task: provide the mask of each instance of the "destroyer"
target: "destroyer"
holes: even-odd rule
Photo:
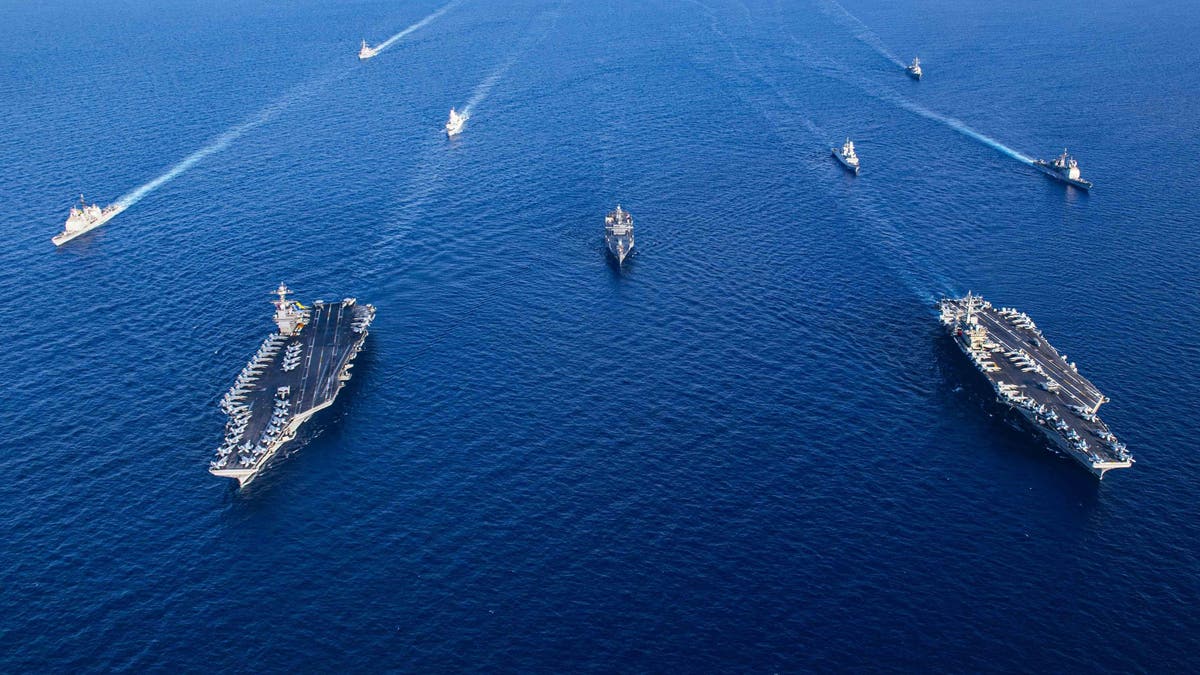
[[[630,254],[634,246],[633,220],[630,214],[619,205],[614,210],[605,216],[605,243],[610,254],[616,258],[618,265],[623,264],[624,259]]]
[[[919,58],[915,57],[912,62],[906,69],[907,74],[914,79],[919,81],[922,77],[923,74],[920,63]]]
[[[445,130],[448,137],[452,137],[461,133],[464,125],[468,118],[466,114],[457,112],[454,108],[451,108],[448,119],[445,125]]]
[[[832,151],[833,156],[845,167],[856,175],[859,174],[860,163],[855,151],[853,142],[848,137],[841,149],[833,148]]]
[[[366,60],[371,58],[378,54],[379,52],[378,48],[372,48],[367,44],[365,40],[362,40],[360,50],[357,57],[361,60]]]
[[[987,381],[1012,419],[1022,422],[1048,439],[1052,447],[1072,458],[1100,478],[1109,470],[1130,467],[1134,461],[1127,449],[1097,415],[1100,406],[1109,400],[1049,343],[1027,315],[1011,308],[995,308],[980,297],[969,294],[963,298],[939,301],[940,319],[955,343]]]
[[[124,210],[125,206],[118,204],[110,205],[102,208],[95,204],[88,205],[81,194],[79,208],[71,208],[63,231],[52,238],[52,243],[59,246],[87,232],[99,227]]]
[[[1043,172],[1052,177],[1085,190],[1090,190],[1094,184],[1081,177],[1077,162],[1073,157],[1068,156],[1066,148],[1057,159],[1049,161],[1039,159],[1034,161],[1033,165]]]
[[[294,438],[298,428],[318,411],[331,405],[350,375],[353,359],[361,350],[375,313],[373,305],[359,305],[352,297],[332,304],[317,300],[308,308],[286,297],[292,292],[282,283],[276,291],[274,320],[279,330],[266,339],[219,404],[228,417],[225,438],[210,466],[211,474],[237,479],[240,488],[251,482],[280,448]]]

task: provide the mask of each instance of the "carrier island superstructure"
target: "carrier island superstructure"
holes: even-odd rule
[[[955,343],[987,381],[1009,414],[1046,438],[1054,449],[1070,457],[1101,479],[1108,470],[1128,468],[1135,462],[1127,449],[1097,415],[1100,406],[1109,400],[1049,343],[1028,315],[1011,308],[996,308],[982,298],[969,293],[966,297],[939,301],[940,319]]]
[[[274,295],[276,332],[270,334],[237,378],[233,386],[220,402],[220,407],[228,416],[225,438],[210,466],[212,475],[237,479],[240,488],[252,481],[282,446],[294,438],[298,428],[317,412],[331,405],[350,375],[353,360],[362,348],[375,313],[373,305],[359,305],[353,297],[331,303],[318,300],[307,307],[287,297],[292,292],[281,283]]]

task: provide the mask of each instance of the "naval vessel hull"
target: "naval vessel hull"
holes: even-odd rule
[[[1058,181],[1068,184],[1086,191],[1090,191],[1093,186],[1092,182],[1081,179],[1072,179],[1062,175],[1049,166],[1042,160],[1035,160],[1033,166],[1046,175]]]
[[[831,151],[836,160],[846,169],[855,175],[859,175],[859,166],[851,164],[842,156],[838,148],[832,148]]]
[[[359,305],[352,298],[336,303],[314,302],[304,326],[294,335],[284,336],[277,333],[270,335],[220,405],[229,416],[226,441],[209,470],[213,475],[235,479],[242,488],[255,479],[296,435],[298,430],[317,413],[332,405],[341,390],[350,379],[353,361],[363,348],[376,309],[371,305]]]
[[[634,244],[633,238],[629,236],[608,235],[606,238],[606,247],[609,255],[611,255],[618,265],[622,265],[624,261],[632,252]]]
[[[922,74],[913,70],[910,68],[906,68],[906,72],[909,77],[917,81],[920,81],[922,77]]]
[[[124,208],[120,208],[103,216],[95,222],[80,230],[70,232],[64,231],[52,237],[52,242],[56,247],[64,244],[82,235],[92,231],[100,227],[116,216],[123,212]]]
[[[971,367],[976,382],[986,388],[994,398],[991,403],[1009,426],[1016,431],[1029,434],[1039,442],[1043,443],[1053,453],[1070,459],[1097,477],[1101,479],[1110,468],[1124,468],[1124,464],[1119,467],[1101,468],[1095,467],[1090,459],[1070,446],[1063,437],[1036,419],[1033,415],[1022,408],[1005,402],[995,384],[976,368]],[[967,358],[967,365],[972,366],[969,350],[959,339],[950,338],[957,348],[957,352]]]
[[[944,299],[940,302],[941,320],[958,349],[992,391],[1007,420],[1014,420],[1043,440],[1053,452],[1070,458],[1100,479],[1110,470],[1131,467],[1134,459],[1096,413],[1108,399],[1050,344],[1027,316],[1010,308],[997,309],[980,298],[970,296],[962,299]]]

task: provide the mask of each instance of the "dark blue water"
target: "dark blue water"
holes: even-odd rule
[[[463,1],[365,64],[353,58],[360,37],[377,44],[438,10],[437,2],[107,2],[9,3],[0,10],[0,332],[5,395],[0,401],[0,670],[796,671],[809,669],[1196,670],[1200,642],[1196,451],[1200,133],[1200,9],[1192,2],[982,3],[847,1],[856,20],[824,1]],[[337,404],[311,421],[286,457],[241,494],[205,471],[223,430],[216,402],[271,326],[268,291],[283,280],[307,299],[355,296],[380,308],[365,351]],[[935,325],[932,300],[969,289],[1025,310],[1113,401],[1102,412],[1139,461],[1101,482],[986,415],[982,393]],[[212,149],[101,229],[56,251],[49,242],[77,194],[112,203],[204,148]],[[601,217],[619,200],[636,218],[639,251],[621,272],[604,259]],[[1050,181],[1009,153],[1053,157],[1065,144],[1097,187],[1089,196]],[[448,109],[478,99],[464,135],[449,144],[439,131]],[[848,135],[856,141],[865,169],[851,178],[828,155]],[[924,61],[927,79],[912,83],[885,53]]]

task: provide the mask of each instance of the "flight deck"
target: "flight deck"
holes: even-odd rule
[[[1079,373],[1077,367],[1051,345],[1027,315],[1012,308],[996,308],[979,297],[969,294],[963,298],[942,300],[939,304],[942,324],[950,331],[955,342],[995,391],[998,400],[1051,442],[1053,449],[1073,458],[1100,478],[1109,470],[1130,467],[1135,460],[1097,414],[1100,406],[1110,401],[1097,387]]]
[[[318,300],[308,307],[287,298],[290,292],[282,283],[277,291],[275,320],[279,330],[268,337],[239,375],[234,385],[221,401],[221,409],[229,415],[225,438],[209,471],[218,476],[236,478],[242,487],[253,480],[282,446],[293,439],[299,427],[318,411],[331,405],[349,377],[353,359],[361,350],[375,313],[373,305],[360,305],[352,297],[331,304]]]

